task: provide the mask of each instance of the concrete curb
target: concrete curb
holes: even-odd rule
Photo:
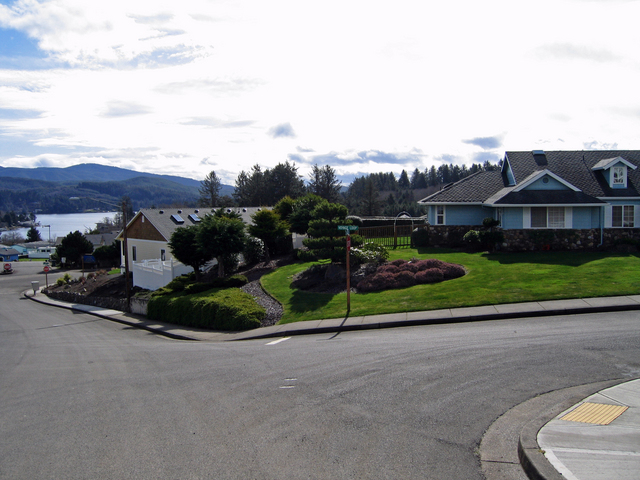
[[[603,313],[625,311],[640,310],[640,303],[622,305],[608,305],[572,308],[543,310],[520,312],[482,314],[433,318],[415,318],[403,320],[394,320],[375,322],[347,323],[348,319],[356,317],[346,317],[341,325],[325,326],[318,326],[304,325],[308,322],[299,322],[282,325],[279,329],[272,331],[259,333],[254,329],[237,335],[238,338],[232,338],[228,340],[233,341],[279,337],[283,336],[324,333],[335,333],[351,331],[403,327],[431,325],[512,319],[517,318],[528,318],[567,315],[574,315],[594,313]]]
[[[529,478],[533,480],[561,480],[566,478],[556,470],[554,466],[548,461],[537,441],[538,432],[550,421],[564,411],[579,403],[589,396],[601,390],[631,381],[628,379],[601,382],[580,386],[581,393],[577,393],[564,399],[545,412],[528,421],[523,428],[518,439],[517,451],[521,466]]]
[[[167,331],[161,328],[152,326],[142,320],[138,321],[128,321],[124,319],[109,315],[105,315],[98,312],[89,310],[90,306],[84,305],[76,307],[75,304],[63,304],[56,302],[48,301],[41,300],[34,295],[29,295],[30,291],[26,291],[22,294],[27,298],[38,303],[59,308],[76,311],[84,313],[132,327],[137,328],[178,340],[200,341],[199,339]]]

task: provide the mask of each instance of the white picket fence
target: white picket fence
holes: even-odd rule
[[[150,290],[156,290],[166,285],[176,277],[185,274],[192,272],[193,268],[174,260],[162,261],[159,259],[152,259],[150,260],[144,260],[140,262],[133,262],[132,266],[133,280],[133,285]]]

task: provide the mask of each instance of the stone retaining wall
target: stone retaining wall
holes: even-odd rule
[[[86,296],[81,294],[61,291],[50,291],[45,289],[43,291],[48,297],[67,302],[93,306],[127,312],[126,299],[119,298]],[[133,313],[146,316],[148,299],[131,298],[130,303],[130,313]]]
[[[566,251],[577,250],[615,249],[629,251],[637,251],[636,245],[640,243],[640,229],[588,229],[584,230],[572,229],[511,229],[501,231],[504,235],[504,242],[497,247],[503,251],[513,252],[528,251],[561,250]],[[484,230],[478,226],[453,226],[429,225],[423,228],[428,232],[428,246],[433,247],[464,248],[469,246],[462,238],[470,230]]]

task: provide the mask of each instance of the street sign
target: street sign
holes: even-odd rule
[[[338,230],[350,231],[354,231],[358,230],[359,227],[356,225],[339,225],[338,228]]]
[[[9,263],[5,263],[3,268],[4,268],[5,271],[8,271],[12,269],[11,264]]]
[[[43,269],[44,272],[47,273],[50,271],[50,267],[47,265],[45,265]]]

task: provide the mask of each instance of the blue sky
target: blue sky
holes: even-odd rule
[[[67,166],[90,162],[201,179],[212,169],[231,185],[239,172],[257,163],[266,169],[286,160],[294,161],[305,177],[313,164],[330,165],[346,180],[365,173],[423,169],[451,161],[458,164],[499,160],[507,150],[637,149],[640,124],[640,51],[640,34],[635,24],[640,15],[639,0],[484,0],[422,1],[328,0],[321,3],[295,0],[181,0],[88,2],[84,0],[0,0],[0,166]]]

